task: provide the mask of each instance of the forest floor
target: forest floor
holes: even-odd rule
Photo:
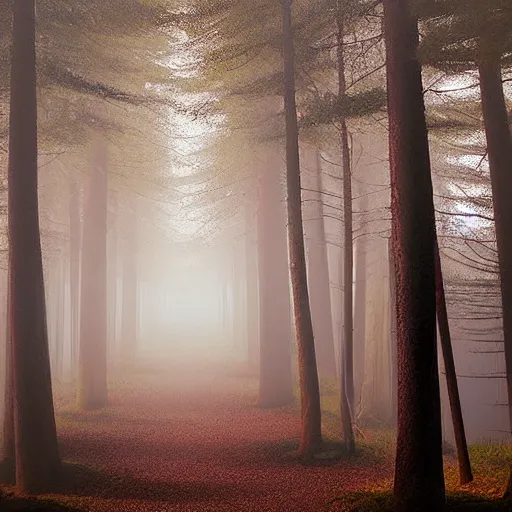
[[[136,512],[203,511],[264,512],[325,511],[330,501],[341,496],[351,496],[351,500],[334,503],[329,510],[350,510],[355,491],[375,492],[389,489],[392,475],[392,453],[390,435],[367,432],[367,440],[360,440],[358,455],[345,457],[338,442],[331,442],[322,459],[311,465],[301,465],[295,456],[300,425],[297,405],[270,410],[256,407],[257,381],[234,365],[216,369],[197,362],[191,367],[179,362],[160,361],[159,366],[138,367],[129,378],[114,376],[110,385],[110,406],[100,411],[79,413],[73,405],[73,395],[63,387],[57,386],[55,399],[58,430],[63,459],[69,462],[76,477],[61,494],[44,497],[91,512]],[[501,494],[507,475],[495,473],[483,483],[467,485],[464,492],[493,499]],[[454,461],[447,460],[447,486],[457,487]],[[326,434],[331,430],[329,411],[326,411]],[[481,459],[486,461],[490,453],[484,452]],[[30,510],[23,507],[5,510]]]

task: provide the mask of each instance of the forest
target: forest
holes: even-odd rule
[[[28,511],[51,512],[385,512],[512,511],[512,0],[0,0],[0,512]]]

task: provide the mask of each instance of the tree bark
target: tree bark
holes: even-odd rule
[[[258,206],[258,255],[260,352],[259,405],[266,407],[279,406],[293,402],[293,390],[291,360],[291,328],[290,295],[287,262],[286,233],[286,222],[282,199],[279,168],[269,164],[260,174]]]
[[[482,56],[479,66],[480,84],[483,114],[487,144],[492,192],[501,290],[502,306],[506,380],[507,385],[509,421],[512,429],[512,236],[512,203],[510,199],[510,192],[512,188],[512,136],[509,125],[507,108],[503,90],[501,67],[501,51],[494,52],[489,48]]]
[[[397,292],[398,423],[394,494],[397,510],[421,512],[444,509],[445,503],[445,491],[442,452],[441,410],[436,339],[435,254],[435,220],[428,140],[424,107],[421,68],[417,55],[418,39],[417,19],[412,18],[407,0],[385,0],[384,5],[390,153],[392,229],[393,251],[395,257]]]
[[[12,342],[10,334],[9,320],[10,316],[9,307],[9,298],[7,304],[6,338],[5,355],[5,377],[4,400],[3,434],[2,445],[2,460],[0,464],[0,483],[4,484],[13,485],[16,483],[15,470],[15,442],[14,419],[13,387],[12,356]]]
[[[322,440],[321,427],[321,413],[318,376],[307,281],[301,202],[301,185],[297,114],[295,95],[295,61],[292,28],[291,0],[282,0],[283,22],[284,97],[286,149],[288,228],[289,260],[296,334],[298,350],[300,388],[301,392],[302,426],[299,448],[299,454],[304,457],[311,457],[321,444]]]
[[[79,368],[77,394],[77,404],[79,408],[87,410],[98,409],[107,405],[108,398],[107,387],[107,249],[107,176],[106,172],[107,150],[103,142],[97,142],[94,154],[94,161],[84,205],[84,219],[82,243],[80,339]]]
[[[11,331],[16,465],[16,481],[19,492],[38,493],[48,489],[56,478],[61,468],[53,406],[42,259],[39,226],[38,199],[38,164],[35,28],[35,0],[19,0],[12,3],[13,29],[9,140],[8,189],[9,281],[9,319]]]
[[[398,377],[397,373],[398,369],[397,360],[397,309],[395,261],[392,244],[392,240],[389,240],[388,251],[389,277],[389,284],[390,306],[389,310],[390,314],[390,346],[391,350],[390,359],[390,420],[391,426],[396,427],[398,405],[397,400],[398,398],[397,393]]]
[[[460,483],[463,485],[471,482],[473,478],[466,439],[458,386],[453,352],[448,317],[442,270],[439,249],[436,242],[435,253],[436,297],[437,315],[441,346],[443,355],[449,400],[452,419],[458,459]]]

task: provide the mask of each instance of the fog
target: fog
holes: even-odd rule
[[[476,503],[488,510],[511,510],[510,448],[512,375],[511,191],[512,17],[498,0],[488,10],[469,0],[461,7],[404,1],[202,1],[138,0],[82,3],[59,0],[0,0],[0,448],[0,510],[106,511],[318,511],[322,510],[424,512]]]

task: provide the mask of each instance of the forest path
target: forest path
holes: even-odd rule
[[[218,511],[261,512],[324,511],[328,501],[348,490],[355,490],[390,475],[388,468],[378,466],[366,467],[359,462],[339,461],[330,465],[305,466],[298,464],[292,455],[299,432],[299,419],[296,408],[260,409],[255,406],[257,384],[254,378],[244,377],[233,368],[221,371],[199,363],[187,366],[181,362],[161,362],[158,368],[142,370],[126,380],[115,379],[111,384],[110,405],[106,410],[88,413],[76,412],[69,397],[57,392],[56,413],[63,459],[102,470],[93,479],[87,478],[65,499],[71,504],[81,505],[92,512],[146,511],[151,512],[186,511]]]

